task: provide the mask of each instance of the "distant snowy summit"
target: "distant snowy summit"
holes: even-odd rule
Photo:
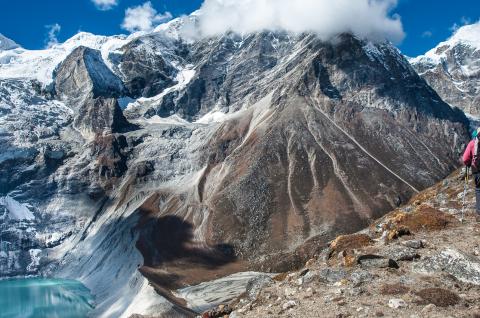
[[[2,34],[0,32],[0,51],[3,51],[15,49],[20,47],[17,43],[10,39],[6,37]]]
[[[424,55],[409,60],[419,74],[435,89],[442,98],[451,105],[460,108],[470,115],[480,116],[480,108],[479,104],[480,98],[480,22],[462,27],[456,31],[452,37],[445,41],[440,43]]]
[[[412,59],[411,60],[412,64],[425,63],[437,64],[448,58],[448,53],[453,49],[460,46],[471,49],[477,51],[480,47],[480,22],[471,25],[467,25],[460,28],[447,40],[443,42],[440,42],[437,46],[426,53],[425,54]]]

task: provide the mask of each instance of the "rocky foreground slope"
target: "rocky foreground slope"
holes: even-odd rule
[[[480,224],[474,219],[474,191],[471,183],[467,192],[465,216],[462,223],[463,174],[458,170],[445,180],[413,197],[410,202],[376,221],[364,230],[356,234],[340,236],[325,246],[321,253],[308,261],[302,270],[257,278],[250,282],[245,293],[233,302],[204,313],[202,317],[393,317],[460,317],[471,318],[480,316]]]

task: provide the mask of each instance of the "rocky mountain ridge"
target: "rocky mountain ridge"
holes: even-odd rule
[[[447,103],[460,108],[469,114],[478,117],[480,113],[479,107],[480,85],[479,77],[480,71],[480,23],[464,26],[458,29],[451,38],[431,50],[424,55],[410,60],[412,64],[420,75],[430,84]]]
[[[450,107],[422,80],[398,50],[387,43],[371,43],[345,33],[326,43],[313,34],[290,34],[282,32],[263,32],[243,36],[230,33],[214,38],[185,41],[177,37],[175,20],[152,33],[113,37],[102,37],[83,33],[46,51],[30,51],[19,48],[0,52],[1,183],[0,266],[3,276],[34,274],[78,279],[91,289],[98,301],[94,315],[105,317],[155,313],[189,315],[220,300],[216,299],[197,307],[188,305],[198,301],[189,288],[194,285],[243,271],[286,271],[300,266],[340,232],[354,232],[411,197],[414,193],[445,177],[458,165],[457,158],[468,138],[468,121],[461,111]]]

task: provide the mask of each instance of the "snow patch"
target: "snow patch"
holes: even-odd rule
[[[196,73],[195,69],[193,69],[193,65],[188,65],[184,68],[180,68],[178,73],[176,77],[177,84],[165,89],[163,92],[155,96],[148,98],[138,98],[135,102],[127,104],[126,111],[132,111],[144,105],[150,105],[159,103],[163,97],[172,92],[180,90],[186,87],[191,81],[194,77]]]
[[[53,73],[55,68],[77,47],[82,46],[100,50],[104,61],[111,70],[113,67],[109,60],[109,55],[113,52],[119,49],[130,41],[134,35],[128,37],[124,35],[107,37],[108,36],[99,36],[84,32],[80,32],[62,44],[58,44],[48,49],[42,50],[34,50],[18,49],[6,51],[0,51],[0,79],[26,78],[35,79],[45,85],[50,84],[53,80]]]
[[[185,125],[190,123],[187,121],[175,114],[175,115],[170,116],[164,118],[157,115],[154,116],[150,118],[143,118],[136,121],[137,123],[152,124],[176,125]]]
[[[26,205],[19,202],[9,196],[5,196],[0,198],[0,205],[1,205],[5,206],[8,211],[11,218],[17,220],[33,220],[34,216],[32,212],[30,211]]]
[[[27,264],[27,271],[31,272],[35,272],[40,264],[40,255],[42,251],[43,250],[37,249],[30,249],[29,251],[31,262],[28,266]]]
[[[229,116],[229,115],[221,111],[211,111],[196,121],[196,123],[201,124],[208,124],[222,122],[226,120]]]

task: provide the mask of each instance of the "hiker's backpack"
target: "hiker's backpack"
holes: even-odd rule
[[[473,172],[477,172],[480,171],[480,165],[479,140],[478,138],[475,138],[475,142],[473,154],[472,163],[471,162],[472,170]]]

